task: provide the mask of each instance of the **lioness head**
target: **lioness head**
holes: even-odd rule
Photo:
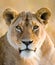
[[[3,14],[3,18],[5,19],[6,23],[9,27],[8,31],[7,32],[7,39],[8,41],[11,45],[12,46],[19,51],[20,57],[25,57],[29,58],[35,56],[36,54],[37,52],[38,54],[37,50],[40,49],[40,48],[42,45],[46,37],[45,26],[47,25],[48,21],[49,18],[51,14],[49,10],[47,8],[43,8],[39,9],[36,13],[26,12],[22,12],[18,14],[15,10],[9,8],[5,10]]]

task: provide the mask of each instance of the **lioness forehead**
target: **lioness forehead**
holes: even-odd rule
[[[25,22],[26,26],[29,24],[34,24],[39,23],[39,22],[33,13],[29,12],[21,12],[14,21],[13,24],[15,23],[16,24],[24,24]],[[37,21],[37,22],[36,23],[36,21]]]

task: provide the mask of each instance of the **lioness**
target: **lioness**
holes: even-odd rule
[[[15,10],[9,8],[5,10],[3,14],[3,18],[5,19],[6,23],[9,28],[6,34],[1,38],[0,39],[0,65],[55,65],[55,52],[54,45],[47,33],[46,31],[46,27],[48,22],[48,20],[51,15],[50,11],[46,8],[42,8],[37,11],[36,13],[26,12],[22,12],[18,14]]]

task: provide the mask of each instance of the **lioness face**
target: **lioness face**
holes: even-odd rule
[[[42,45],[46,36],[45,30],[44,30],[44,24],[45,22],[43,23],[40,22],[40,20],[38,20],[38,18],[36,18],[36,16],[33,14],[29,12],[23,12],[21,13],[15,18],[15,20],[11,23],[11,25],[10,25],[7,33],[7,38],[9,43],[9,42],[13,47],[19,51],[19,54],[22,57],[26,58],[27,57],[27,58],[34,57],[36,54],[38,49],[41,47],[42,44]],[[11,14],[10,15],[9,14],[6,14],[6,17],[5,17],[6,20],[9,20],[11,22],[10,20],[13,19],[13,16]],[[42,21],[44,21],[48,19],[46,17],[44,17],[44,19]],[[47,14],[46,15],[44,14],[45,16],[47,16]],[[10,17],[7,17],[9,15]],[[42,15],[42,18],[43,18],[43,15]],[[5,13],[5,12],[4,12]],[[7,18],[6,17],[7,17]],[[11,18],[10,17],[11,17]]]
[[[38,47],[37,45],[41,45],[41,43],[39,43],[40,39],[40,38],[44,37],[43,25],[42,27],[41,25],[35,18],[27,21],[26,20],[22,20],[22,17],[20,21],[19,18],[9,27],[11,28],[7,31],[10,32],[10,36],[11,40],[9,41],[13,41],[12,43],[12,45],[14,41],[15,44],[17,44],[18,48],[20,54],[24,56],[27,55],[25,56],[29,55],[29,56],[36,52],[36,51]],[[9,35],[8,34],[8,36],[9,36]],[[31,53],[31,54],[30,55],[30,53]]]

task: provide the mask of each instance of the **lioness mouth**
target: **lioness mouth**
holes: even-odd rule
[[[23,51],[29,51],[27,52],[31,51],[34,51],[35,53],[36,49],[36,47],[34,50],[27,48],[25,49],[20,50],[19,48],[19,53],[21,53]]]

